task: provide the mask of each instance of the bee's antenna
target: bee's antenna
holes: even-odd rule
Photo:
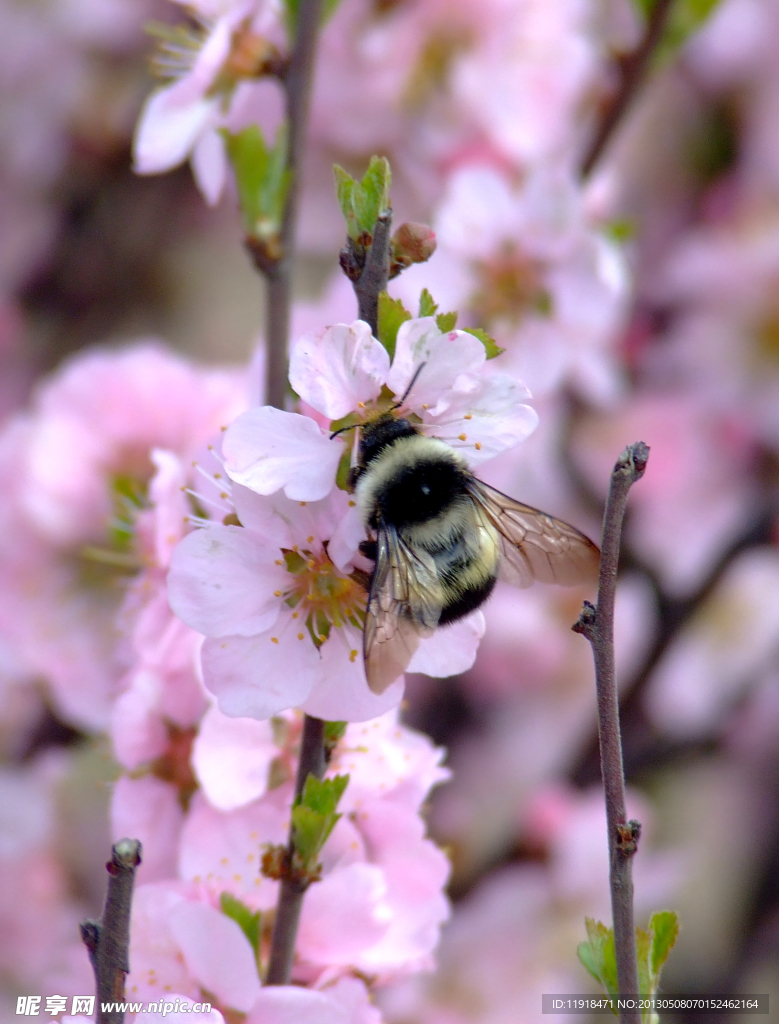
[[[414,386],[423,369],[426,365],[426,362],[422,362],[416,370],[408,386],[401,399],[391,407],[393,409],[401,408]]]
[[[342,427],[330,434],[330,439],[333,439],[337,436],[346,431],[351,430],[356,428],[360,424],[353,424]]]

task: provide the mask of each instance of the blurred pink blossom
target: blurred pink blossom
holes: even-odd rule
[[[152,450],[165,447],[188,462],[244,405],[242,376],[236,372],[198,369],[154,343],[147,342],[115,352],[94,350],[77,355],[37,389],[31,410],[10,420],[0,436],[0,474],[7,475],[0,554],[4,580],[0,593],[0,625],[22,664],[42,676],[62,717],[88,729],[105,729],[119,678],[135,660],[131,642],[122,640],[137,625],[137,642],[156,650],[157,665],[163,647],[182,670],[191,653],[175,651],[177,623],[147,592],[160,587],[160,574],[144,574],[167,558],[171,525],[158,520],[162,535],[145,534],[145,509],[162,496],[148,491],[151,480],[161,489],[164,469],[152,461]],[[121,622],[132,606],[146,611]],[[137,582],[144,595],[128,598]],[[167,486],[181,496],[170,478]]]
[[[439,245],[432,263],[409,269],[393,288],[408,304],[416,301],[416,292],[425,284],[444,309],[463,309],[475,325],[488,329],[506,350],[500,364],[528,383],[534,393],[546,394],[569,382],[580,393],[599,401],[617,394],[621,381],[614,347],[625,316],[629,282],[626,264],[617,244],[588,222],[579,185],[568,171],[547,163],[534,167],[518,180],[506,170],[483,162],[460,166],[450,176],[434,221]]]

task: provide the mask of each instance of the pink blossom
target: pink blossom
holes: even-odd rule
[[[239,485],[233,485],[233,499],[241,526],[208,523],[184,539],[174,553],[169,580],[170,604],[183,621],[207,636],[202,649],[203,680],[215,696],[224,715],[265,719],[293,706],[325,719],[355,721],[373,718],[398,704],[402,694],[402,679],[395,682],[379,697],[368,689],[361,657],[361,621],[367,596],[362,585],[350,576],[351,568],[335,566],[326,546],[351,503],[346,493],[335,489],[324,501],[293,501],[279,493],[266,499]],[[481,631],[478,619],[454,625],[447,633],[461,638],[453,643],[448,658],[439,652],[448,648],[447,640],[435,635],[424,642],[429,646],[428,663],[450,675],[471,663]]]
[[[432,317],[408,320],[398,330],[392,366],[380,343],[370,336],[368,326],[359,320],[350,325],[337,325],[298,340],[291,349],[290,380],[294,389],[308,405],[334,420],[352,411],[368,416],[384,384],[398,399],[403,397],[420,367],[425,364],[404,401],[404,407],[421,418],[420,431],[440,438],[460,450],[474,466],[525,439],[536,428],[537,415],[525,402],[531,396],[521,383],[505,375],[485,375],[486,358],[483,346],[475,337],[460,329],[443,334]],[[319,370],[327,363],[331,370],[325,377]],[[232,477],[230,449],[226,448],[227,462]],[[249,486],[258,486],[242,479]]]
[[[444,309],[464,309],[474,324],[493,333],[506,352],[499,362],[529,384],[534,393],[548,394],[566,380],[586,396],[602,401],[618,392],[620,381],[614,346],[625,316],[628,293],[628,272],[618,246],[588,221],[580,188],[570,173],[552,165],[537,166],[517,183],[505,169],[483,163],[460,166],[450,177],[434,222],[438,244],[436,256],[429,266],[410,268],[393,288],[408,304],[425,284]]]
[[[731,563],[715,590],[700,606],[657,666],[647,696],[647,705],[653,720],[669,734],[679,736],[703,736],[716,729],[726,713],[750,686],[773,666],[779,637],[779,611],[773,598],[779,579],[779,555],[774,548],[762,547],[743,553]]]
[[[265,37],[270,41],[281,36],[277,10],[271,0],[199,0],[191,5],[194,15],[202,20],[202,29],[188,43],[169,47],[161,59],[161,67],[169,82],[152,94],[146,103],[137,127],[134,145],[134,169],[143,175],[168,171],[190,157],[197,184],[207,201],[212,204],[218,200],[223,190],[227,165],[224,145],[216,129],[228,122],[231,102],[242,77],[253,75],[252,70],[242,68],[241,50],[247,46],[262,46]]]
[[[730,415],[697,395],[681,392],[674,394],[647,393],[632,397],[624,409],[582,420],[573,441],[576,457],[595,487],[604,485],[614,459],[628,438],[643,439],[651,448],[653,461],[631,499],[634,508],[626,535],[639,553],[658,571],[665,589],[676,594],[688,594],[702,581],[716,556],[742,531],[754,497],[750,471],[754,441],[742,410]]]
[[[105,728],[119,679],[133,660],[132,644],[121,644],[121,633],[139,630],[134,642],[151,647],[148,667],[157,670],[167,658],[169,677],[177,672],[193,678],[193,646],[165,607],[161,586],[170,549],[183,530],[179,469],[175,456],[188,462],[245,403],[238,373],[200,369],[148,342],[116,352],[88,352],[77,355],[39,387],[31,411],[7,424],[0,440],[0,472],[9,474],[3,511],[4,539],[0,546],[4,585],[0,594],[0,620],[21,661],[48,681],[60,714],[88,729]],[[173,719],[187,717],[180,700],[202,705],[202,696],[185,697],[179,689],[179,710],[175,710],[169,689],[164,699]],[[170,450],[168,455],[151,453],[159,447]],[[159,516],[146,506],[149,502],[161,512]]]
[[[143,848],[143,858],[137,873],[138,883],[145,883],[175,877],[180,835],[184,820],[184,815],[177,787],[172,783],[150,775],[138,778],[123,776],[114,784],[111,805],[111,837],[114,842],[128,835],[140,840]]]

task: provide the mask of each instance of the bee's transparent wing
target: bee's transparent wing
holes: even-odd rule
[[[394,527],[381,523],[377,532],[377,558],[369,595],[363,637],[365,671],[372,692],[380,693],[405,671],[422,637],[432,635],[441,614],[442,595],[433,560],[426,552],[412,550],[400,537]]]
[[[516,586],[527,587],[535,580],[566,585],[574,585],[597,580],[600,556],[599,549],[585,536],[572,526],[545,513],[516,501],[473,477],[468,486],[469,493],[484,517],[498,531],[501,550],[499,578]]]

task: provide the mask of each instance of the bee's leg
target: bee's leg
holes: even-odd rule
[[[376,540],[365,540],[359,543],[359,552],[365,557],[375,562],[377,558],[378,549]]]

